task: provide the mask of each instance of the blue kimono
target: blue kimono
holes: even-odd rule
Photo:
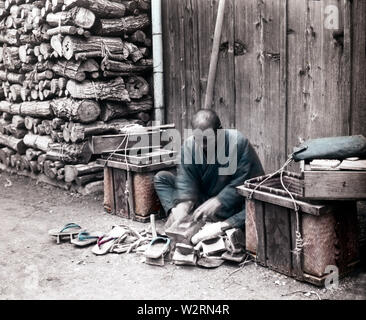
[[[223,221],[227,221],[232,227],[243,228],[245,221],[245,199],[237,193],[236,187],[242,185],[245,180],[265,174],[264,173],[261,163],[254,149],[247,139],[237,130],[225,129],[225,155],[228,155],[232,163],[236,160],[236,170],[228,175],[224,173],[223,169],[228,168],[229,163],[222,164],[223,160],[219,161],[216,151],[215,159],[208,161],[206,156],[197,151],[197,144],[192,136],[187,139],[182,147],[177,176],[167,172],[159,172],[155,177],[155,188],[165,211],[169,214],[169,210],[182,201],[193,201],[196,208],[207,200],[213,197],[217,197],[222,204],[222,208],[216,214],[216,219]]]

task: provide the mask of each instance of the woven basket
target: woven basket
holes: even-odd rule
[[[153,213],[157,213],[161,207],[160,202],[154,188],[154,176],[157,172],[149,172],[145,173],[133,173],[133,188],[134,192],[133,193],[134,197],[135,209],[135,214],[143,217],[148,216]]]

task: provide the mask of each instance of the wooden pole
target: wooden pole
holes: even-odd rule
[[[217,65],[222,28],[225,9],[226,0],[220,0],[218,10],[215,28],[213,46],[210,62],[208,78],[205,101],[204,105],[204,109],[208,109],[211,108],[213,96],[213,91],[215,82]]]

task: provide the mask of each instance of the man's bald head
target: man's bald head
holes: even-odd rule
[[[207,129],[212,129],[215,131],[219,129],[221,129],[221,122],[218,116],[215,111],[208,109],[202,109],[197,112],[193,117],[192,121],[192,125],[193,129],[199,129],[203,131]]]

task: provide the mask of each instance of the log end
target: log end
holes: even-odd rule
[[[93,100],[84,100],[80,103],[80,107],[78,109],[78,114],[80,121],[80,122],[87,123],[93,122],[97,120],[101,113],[101,109],[98,102],[97,102]]]

